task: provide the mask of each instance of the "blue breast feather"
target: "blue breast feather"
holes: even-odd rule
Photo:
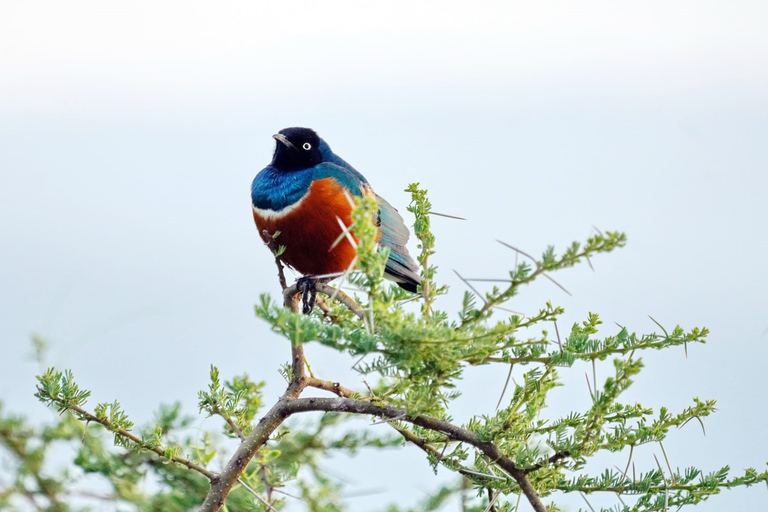
[[[332,162],[323,162],[311,168],[287,173],[278,171],[270,165],[265,168],[257,175],[252,184],[252,191],[251,195],[253,205],[260,209],[278,211],[295,203],[306,194],[313,181],[330,177],[334,178],[346,188],[352,195],[360,196],[362,192],[362,187],[365,182],[359,173],[351,171]]]

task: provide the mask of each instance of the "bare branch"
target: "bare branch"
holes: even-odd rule
[[[267,240],[266,244],[275,257],[275,262],[278,269],[278,278],[282,289],[285,290],[287,286],[286,278],[284,274],[283,265],[280,259],[280,247],[276,240],[277,236],[270,233],[266,230],[262,231],[262,233]]]
[[[271,504],[263,498],[253,489],[248,485],[247,485],[243,479],[239,478],[238,483],[244,488],[260,502],[268,508],[268,511],[277,512]]]
[[[487,304],[487,302],[483,295],[478,292],[473,286],[454,269],[453,271],[470,289],[474,292],[476,296],[482,300],[483,302]]]

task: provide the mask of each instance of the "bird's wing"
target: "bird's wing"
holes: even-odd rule
[[[417,265],[408,252],[406,246],[410,233],[398,211],[380,196],[376,195],[376,199],[379,204],[379,217],[381,237],[380,242],[383,246],[391,248],[385,271],[392,276],[397,282],[409,284],[414,288],[420,281]]]
[[[380,244],[390,248],[390,254],[384,272],[402,287],[415,293],[421,280],[419,274],[418,266],[408,253],[406,246],[410,233],[398,211],[384,199],[378,195],[374,194],[379,206],[378,218],[380,231]],[[321,179],[327,177],[332,177],[339,181],[352,195],[359,196],[366,192],[370,192],[370,186],[364,176],[345,161],[331,152],[324,156],[327,160],[315,167],[315,179]]]
[[[383,198],[377,194],[374,194],[379,206],[379,215],[381,234],[381,243],[388,247],[404,247],[409,239],[410,234],[408,229],[405,224],[403,219],[397,210]]]

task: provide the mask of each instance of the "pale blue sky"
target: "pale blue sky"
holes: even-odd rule
[[[761,2],[392,2],[376,6],[359,2],[163,2],[90,2],[4,3],[0,8],[0,149],[0,282],[4,291],[0,308],[0,397],[10,409],[43,420],[51,414],[32,398],[36,368],[29,360],[29,332],[41,332],[53,343],[49,363],[72,370],[97,401],[119,399],[136,423],[149,421],[158,403],[180,399],[191,414],[212,362],[227,376],[245,372],[268,381],[267,397],[278,397],[283,383],[275,371],[289,351],[251,312],[259,293],[278,291],[270,255],[257,238],[249,207],[250,180],[271,159],[273,133],[286,126],[313,126],[339,154],[366,175],[376,190],[403,212],[409,198],[402,191],[411,180],[424,184],[437,211],[465,216],[468,222],[434,219],[441,278],[454,288],[444,307],[453,311],[463,288],[450,269],[472,277],[503,276],[514,261],[510,252],[494,242],[497,237],[532,253],[586,239],[594,227],[628,232],[628,248],[594,259],[595,273],[585,266],[557,275],[573,298],[544,281],[529,288],[510,307],[530,313],[548,299],[567,308],[560,332],[592,310],[604,317],[606,335],[615,332],[615,321],[641,333],[656,329],[647,314],[668,326],[709,326],[710,343],[677,353],[647,355],[648,367],[624,400],[683,409],[693,396],[719,399],[719,413],[708,421],[706,438],[695,425],[673,435],[665,447],[674,465],[766,467],[765,361],[768,356],[768,273],[762,261],[768,249],[768,4]],[[350,499],[351,508],[367,510],[388,502],[410,503],[448,477],[434,478],[417,449],[387,455],[381,471],[365,470],[371,459],[333,460],[328,467],[354,484],[350,490],[381,489],[381,495]],[[499,366],[469,370],[455,416],[492,413],[507,371]],[[315,346],[309,348],[315,372],[360,388],[347,359]],[[766,500],[764,487],[725,493],[696,510],[752,509]],[[552,416],[589,399],[581,367],[568,373],[575,387],[554,397]],[[638,458],[638,465],[656,466],[650,449]],[[215,431],[219,424],[208,419],[198,425]],[[565,499],[576,510],[584,502]]]

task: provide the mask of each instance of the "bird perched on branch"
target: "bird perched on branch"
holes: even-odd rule
[[[261,237],[269,244],[268,234],[280,233],[276,243],[285,247],[280,260],[305,276],[326,276],[340,274],[349,268],[356,255],[356,249],[346,237],[338,241],[343,232],[339,219],[348,227],[352,224],[350,196],[372,196],[380,206],[375,221],[378,228],[378,244],[391,248],[384,274],[404,289],[415,293],[420,280],[417,266],[405,248],[410,233],[398,211],[374,192],[365,177],[332,151],[328,144],[311,129],[294,127],[284,129],[274,136],[277,142],[271,163],[257,174],[252,184],[251,192],[253,216]]]

